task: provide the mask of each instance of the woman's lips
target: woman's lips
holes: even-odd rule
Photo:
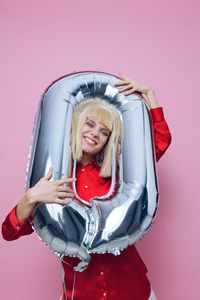
[[[95,140],[94,142],[94,140],[89,138],[90,137],[84,137],[84,139],[88,144],[92,146],[97,144]]]

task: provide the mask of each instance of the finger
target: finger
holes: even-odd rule
[[[123,80],[118,82],[114,85],[117,86],[123,86],[129,84],[130,84],[130,82],[125,80],[123,81]]]
[[[76,178],[62,178],[64,179],[57,180],[56,183],[58,185],[63,185],[63,184],[76,181]]]
[[[127,85],[126,87],[120,90],[119,89],[119,93],[121,93],[128,90],[132,89],[134,87],[131,85]]]
[[[134,88],[131,89],[123,94],[126,95],[126,96],[131,94],[137,90]]]
[[[64,192],[58,192],[60,193],[56,193],[56,197],[63,198],[74,198],[74,193],[72,193],[66,192],[68,193]]]
[[[48,172],[46,172],[48,173],[44,175],[46,176],[42,177],[47,180],[50,180],[53,174],[53,169],[54,168],[50,167]]]
[[[71,187],[58,186],[56,190],[58,191],[56,192],[69,192],[73,193],[73,189],[69,188]]]
[[[70,204],[72,200],[73,199],[62,199],[56,198],[55,200],[54,198],[54,203],[64,205]]]

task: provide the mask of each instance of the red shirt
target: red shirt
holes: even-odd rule
[[[148,300],[151,290],[150,283],[146,274],[148,271],[137,250],[134,244],[121,252],[118,257],[108,253],[104,254],[92,254],[92,259],[87,269],[81,273],[77,272],[74,294],[74,300],[125,300]],[[88,200],[96,195],[101,196],[107,193],[110,187],[110,179],[99,177],[99,166],[92,160],[85,166],[78,164],[77,169],[77,179],[76,183],[77,191],[81,198]],[[154,132],[156,158],[157,162],[171,144],[171,134],[165,120],[162,107],[150,109],[150,114]],[[33,230],[27,219],[20,223],[17,218],[16,213],[16,206],[8,215],[2,225],[2,234],[5,240],[13,240],[25,235],[31,234]],[[73,285],[74,273],[72,266],[76,266],[80,262],[78,258],[65,257],[65,261],[69,264],[63,263],[63,267],[65,274],[65,280],[67,288],[67,299],[70,300]]]

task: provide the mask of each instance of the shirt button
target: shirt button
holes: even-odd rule
[[[105,291],[103,294],[104,298],[107,294]]]
[[[84,168],[80,170],[83,172],[86,170]]]
[[[86,190],[88,187],[88,185],[85,185]]]
[[[104,274],[104,272],[101,271],[100,274],[102,277]]]

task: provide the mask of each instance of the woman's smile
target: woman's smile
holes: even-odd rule
[[[86,142],[87,143],[92,146],[97,144],[97,142],[89,137],[85,136],[84,137],[84,138]]]

